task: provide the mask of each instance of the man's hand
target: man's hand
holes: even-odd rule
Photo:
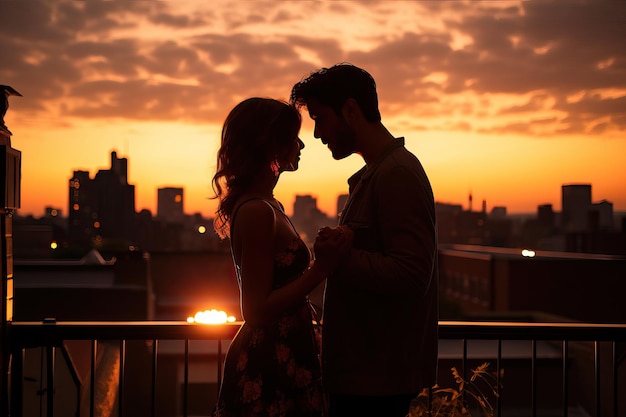
[[[335,228],[325,227],[319,229],[314,246],[315,257],[316,261],[320,262],[329,272],[335,268],[346,256],[352,246],[353,236],[352,230],[346,226],[339,226]]]

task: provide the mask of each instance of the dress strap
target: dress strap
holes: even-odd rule
[[[246,203],[253,200],[262,200],[275,210],[282,214],[287,220],[291,226],[293,230],[298,237],[300,236],[291,219],[287,216],[281,203],[279,202],[280,207],[277,207],[269,201],[263,198],[256,197],[252,197],[244,201],[237,206],[233,213],[231,217],[230,225],[231,249],[232,251],[232,239],[235,221],[235,217],[240,208]]]

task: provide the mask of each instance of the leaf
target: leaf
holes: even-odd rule
[[[453,367],[452,369],[451,367],[452,374],[455,380],[455,382],[461,384],[459,383],[463,382],[463,378],[461,377],[459,373],[455,367]]]

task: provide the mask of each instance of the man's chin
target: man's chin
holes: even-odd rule
[[[331,150],[333,158],[333,159],[338,160],[340,160],[345,158],[349,156],[352,152],[344,152],[336,150]]]

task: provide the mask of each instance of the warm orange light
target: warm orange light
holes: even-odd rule
[[[201,225],[200,225],[197,230],[198,230],[198,233],[202,234],[206,233],[207,230],[205,226]]]
[[[53,241],[52,243],[51,241],[50,248],[53,249],[57,249],[58,247],[58,246],[57,242]]]
[[[209,324],[223,324],[227,322],[235,322],[235,317],[227,315],[227,313],[223,311],[219,311],[215,309],[210,309],[212,310],[208,310],[197,312],[194,317],[187,317],[187,323]]]

